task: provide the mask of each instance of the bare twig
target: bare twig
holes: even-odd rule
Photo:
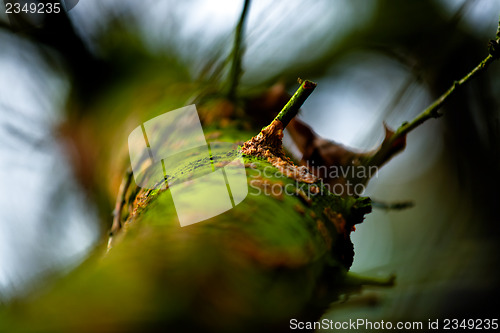
[[[423,111],[414,119],[412,121],[403,123],[390,137],[386,138],[379,150],[365,161],[364,165],[371,165],[380,166],[389,160],[394,154],[394,150],[393,149],[396,142],[403,140],[408,133],[422,124],[426,121],[433,118],[437,118],[443,115],[439,110],[449,99],[456,92],[458,87],[462,86],[482,72],[486,70],[491,63],[500,57],[500,21],[496,40],[491,40],[489,44],[489,50],[490,54],[482,61],[470,72],[461,79],[454,82],[450,88],[428,107]]]
[[[316,87],[316,83],[312,82],[313,81],[304,80],[298,90],[294,94],[288,102],[279,113],[274,120],[278,120],[282,122],[284,128],[286,127],[292,118],[296,116],[300,108],[304,102],[314,90]]]
[[[115,208],[113,214],[113,223],[111,228],[110,237],[112,236],[121,229],[122,210],[126,202],[126,194],[131,183],[133,173],[130,167],[125,173],[124,177],[120,186],[115,205]]]
[[[230,100],[234,100],[235,96],[242,70],[242,59],[244,51],[244,48],[242,44],[242,41],[244,33],[244,26],[247,16],[248,11],[250,4],[251,0],[245,0],[243,8],[241,14],[240,18],[236,27],[232,53],[231,54],[232,61],[228,81],[228,91],[227,95]]]
[[[406,209],[411,208],[414,206],[414,202],[410,201],[392,202],[386,202],[375,200],[372,199],[371,204],[372,202],[372,207],[375,208],[387,210],[402,210]]]

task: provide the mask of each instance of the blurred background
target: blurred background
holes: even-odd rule
[[[233,33],[244,1],[224,0],[155,1],[81,0],[67,15],[40,29],[12,31],[13,23],[1,8],[0,17],[0,272],[0,302],[25,292],[48,275],[77,266],[104,238],[111,225],[112,199],[125,166],[127,132],[115,133],[123,112],[139,110],[161,96],[173,102],[193,94],[191,82],[215,80],[227,74],[221,69],[231,50]],[[372,320],[424,320],[431,318],[490,318],[499,312],[499,220],[500,124],[500,64],[496,63],[456,95],[445,108],[445,117],[425,123],[408,136],[408,148],[380,170],[367,188],[366,195],[383,202],[412,201],[415,207],[402,211],[374,210],[352,236],[356,253],[352,271],[372,276],[397,275],[397,285],[389,289],[368,289],[344,303],[334,304],[326,317],[336,320],[364,318]],[[393,128],[414,117],[459,78],[465,75],[487,55],[487,41],[495,36],[500,12],[499,0],[443,0],[395,1],[383,0],[279,1],[253,0],[246,27],[244,65],[241,90],[262,90],[277,82],[283,82],[291,94],[295,90],[297,76],[318,82],[318,87],[305,104],[300,117],[322,136],[360,150],[374,149],[383,139],[383,121]],[[123,105],[116,90],[133,97],[134,105]],[[175,90],[162,88],[164,80]]]

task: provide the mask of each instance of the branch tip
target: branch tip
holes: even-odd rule
[[[454,81],[450,88],[445,92],[428,107],[424,110],[415,118],[409,122],[404,122],[389,138],[387,135],[381,147],[370,157],[365,160],[364,165],[370,165],[381,166],[403,149],[394,149],[398,142],[405,140],[408,133],[430,119],[442,117],[444,113],[440,109],[458,89],[480,73],[486,70],[491,63],[500,58],[500,20],[496,36],[497,40],[490,40],[488,47],[489,55],[483,60],[473,69],[466,75],[458,81]]]
[[[282,121],[284,129],[288,124],[297,114],[300,108],[305,101],[314,90],[318,84],[308,80],[303,80],[299,79],[301,84],[298,89],[276,117],[273,121]]]

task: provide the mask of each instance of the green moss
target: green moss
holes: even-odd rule
[[[64,279],[48,294],[31,303],[24,304],[21,311],[7,315],[2,327],[8,327],[10,332],[29,332],[32,328],[39,332],[90,332],[107,330],[120,331],[167,329],[174,331],[188,331],[202,327],[208,331],[231,332],[244,330],[253,331],[260,327],[286,327],[288,321],[316,307],[324,307],[363,280],[346,279],[346,256],[352,258],[349,246],[350,240],[336,230],[324,209],[342,214],[348,223],[359,220],[370,207],[367,198],[344,198],[333,195],[319,182],[314,184],[301,183],[284,176],[268,162],[252,156],[243,156],[249,188],[248,196],[233,209],[207,220],[180,228],[170,189],[163,190],[159,188],[138,192],[136,211],[129,217],[110,252],[103,258],[94,258],[84,267]],[[185,159],[172,173],[173,178],[182,181],[211,170],[211,158],[194,154]],[[213,144],[211,154],[214,164],[230,161],[239,156],[237,151]],[[198,209],[201,198],[194,196],[191,201],[193,210]],[[10,321],[16,322],[16,329],[11,329]],[[266,187],[275,191],[265,192]],[[280,189],[288,192],[279,194]]]

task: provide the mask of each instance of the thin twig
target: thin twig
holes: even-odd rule
[[[274,120],[280,120],[283,124],[283,129],[287,126],[291,119],[296,116],[300,108],[304,102],[314,90],[316,87],[316,83],[312,82],[313,81],[304,80],[301,85],[288,102],[279,113]]]
[[[387,210],[402,210],[414,207],[414,202],[410,201],[392,202],[386,202],[375,200],[372,199],[371,203],[373,208],[375,208]]]
[[[244,27],[247,16],[248,11],[250,4],[251,0],[245,0],[241,15],[235,30],[235,36],[233,45],[233,49],[231,55],[232,59],[231,66],[228,83],[228,91],[227,95],[230,100],[234,100],[239,82],[242,70],[242,60],[244,49],[242,42],[244,31]]]
[[[115,234],[120,230],[122,226],[121,222],[122,216],[122,211],[124,206],[126,202],[126,194],[131,183],[133,173],[131,167],[125,173],[124,177],[120,185],[119,191],[117,197],[113,214],[113,221],[110,234],[110,237]]]
[[[459,81],[455,81],[451,87],[435,101],[415,118],[412,121],[403,123],[394,133],[393,135],[386,139],[379,150],[364,163],[367,165],[372,165],[379,166],[386,162],[391,157],[393,146],[397,141],[402,139],[411,131],[419,126],[426,121],[433,118],[437,118],[443,115],[439,110],[457,90],[457,88],[465,84],[480,73],[486,70],[489,65],[494,61],[499,58],[500,48],[499,44],[500,38],[500,21],[499,23],[499,29],[497,32],[497,39],[490,41],[489,47],[490,53],[485,59],[470,72]]]
[[[498,26],[496,36],[497,41],[500,40],[500,17],[499,15],[499,19]]]

